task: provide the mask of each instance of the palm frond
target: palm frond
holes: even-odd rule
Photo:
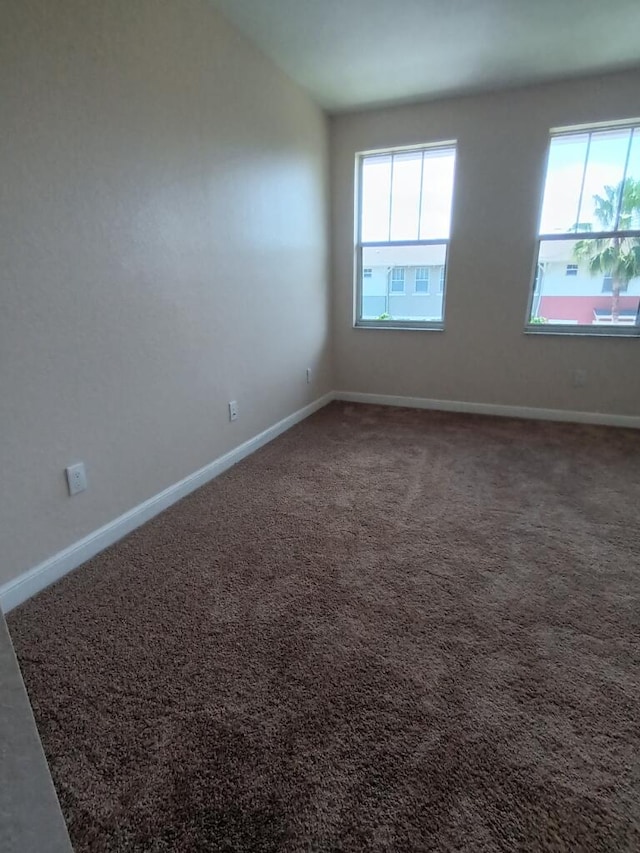
[[[608,238],[584,239],[576,242],[573,253],[577,260],[587,262],[592,275],[606,274],[612,277],[616,291],[622,286],[626,287],[631,279],[640,276],[640,239],[617,233]],[[613,230],[616,226],[616,217],[618,217],[618,231],[632,230],[635,226],[640,228],[640,179],[628,178],[616,186],[605,185],[602,195],[594,195],[594,214],[602,231]]]

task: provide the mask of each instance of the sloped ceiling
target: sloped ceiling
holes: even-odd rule
[[[329,111],[347,110],[377,104],[432,98],[458,93],[478,91],[640,65],[640,0],[440,0],[209,0],[229,20]]]

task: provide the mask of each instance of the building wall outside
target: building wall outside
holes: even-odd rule
[[[610,312],[612,305],[611,283],[607,283],[603,274],[592,275],[586,261],[577,261],[570,251],[566,251],[566,259],[543,262],[539,276],[537,293],[533,295],[532,316],[543,318],[550,322],[562,322],[589,325],[597,322],[597,312]],[[621,292],[619,307],[621,314],[637,314],[640,298],[640,277],[635,277]],[[567,274],[568,266],[577,267],[576,274]],[[628,317],[624,322],[628,325]]]
[[[363,307],[362,316],[366,319],[376,319],[383,315],[388,315],[393,319],[440,319],[442,315],[442,278],[443,268],[440,264],[421,268],[409,266],[396,268],[404,269],[404,292],[400,294],[393,292],[391,274],[393,267],[385,266],[376,266],[364,268],[362,281]],[[417,292],[416,275],[418,269],[428,269],[428,279],[427,292]]]
[[[542,296],[536,316],[543,318],[549,323],[560,322],[571,324],[591,325],[598,322],[596,312],[609,314],[611,310],[611,296],[576,296]],[[638,297],[621,296],[619,302],[619,310],[622,317],[631,316],[636,317],[638,306]]]

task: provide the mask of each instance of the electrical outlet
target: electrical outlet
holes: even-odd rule
[[[84,463],[80,462],[69,466],[65,470],[67,479],[69,495],[73,496],[87,489],[87,480],[85,467]]]
[[[587,371],[584,369],[574,369],[572,372],[572,382],[574,387],[584,387],[587,383]]]
[[[229,421],[233,422],[238,419],[238,406],[237,401],[229,401],[228,405],[229,417]]]
[[[307,368],[306,371],[306,380],[307,384],[311,384],[312,373],[311,368]]]

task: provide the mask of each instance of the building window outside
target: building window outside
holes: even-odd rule
[[[416,148],[363,154],[358,156],[359,183],[356,213],[357,231],[357,300],[356,325],[380,327],[429,328],[443,328],[445,291],[443,283],[439,299],[417,300],[395,298],[406,294],[404,270],[411,267],[420,273],[435,267],[445,268],[448,253],[456,152],[454,142]],[[416,275],[414,293],[429,293],[429,279]],[[402,270],[402,284],[399,275],[395,270]],[[365,270],[371,270],[371,275],[365,275]]]
[[[415,294],[429,294],[429,286],[430,272],[428,267],[417,267],[415,275]]]
[[[405,269],[400,267],[396,267],[391,270],[390,287],[390,292],[393,294],[404,294],[405,290]]]
[[[365,268],[363,271],[363,278],[371,278],[372,276],[372,269],[370,268]]]
[[[570,333],[593,334],[640,334],[640,122],[619,122],[613,125],[553,131],[551,135],[539,229],[536,270],[527,325],[531,331],[561,331],[564,325]]]

